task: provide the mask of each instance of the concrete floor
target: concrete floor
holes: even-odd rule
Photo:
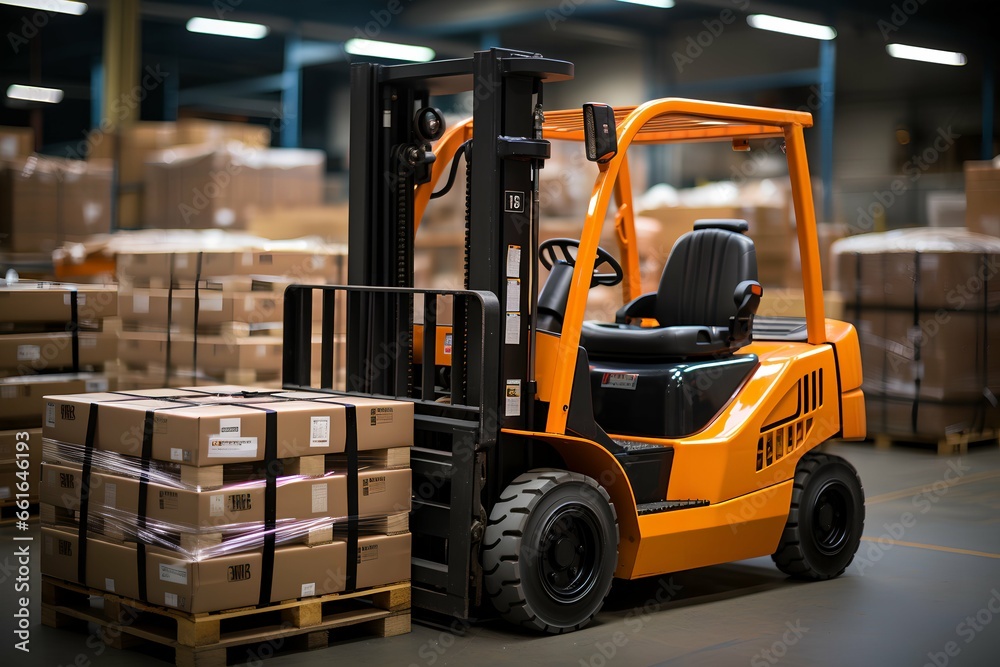
[[[281,655],[261,663],[252,656],[240,656],[240,663],[276,667],[329,664],[414,665],[422,667],[471,664],[568,665],[587,667],[654,665],[699,666],[764,665],[1000,666],[1000,451],[996,447],[974,450],[962,459],[902,448],[882,452],[867,444],[841,444],[829,448],[853,462],[861,474],[868,500],[865,540],[854,563],[843,576],[830,582],[801,584],[788,580],[765,558],[683,572],[659,579],[616,583],[604,610],[588,628],[570,635],[547,637],[528,635],[494,621],[459,632],[415,624],[411,634],[387,639],[347,641],[333,650]],[[37,558],[33,563],[31,656],[13,650],[10,631],[14,606],[11,527],[0,530],[0,615],[2,622],[0,656],[16,656],[14,665],[99,665],[170,664],[132,651],[107,650],[98,656],[84,636],[39,625]]]

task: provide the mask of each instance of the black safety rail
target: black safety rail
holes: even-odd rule
[[[494,410],[481,407],[499,405],[500,380],[496,363],[484,362],[500,333],[500,308],[497,298],[490,292],[371,287],[292,285],[285,290],[283,384],[285,390],[304,390],[409,401],[414,403],[415,430],[411,461],[413,476],[413,505],[410,522],[413,553],[413,606],[465,618],[480,596],[477,549],[486,522],[482,499],[487,452],[495,445],[500,423]],[[435,355],[442,337],[450,335],[450,365],[437,365]],[[420,337],[421,353],[415,356],[415,335]],[[314,364],[313,351],[318,346],[319,364]]]

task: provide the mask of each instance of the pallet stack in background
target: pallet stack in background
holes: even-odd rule
[[[861,343],[869,437],[893,440],[937,443],[944,451],[953,445],[993,439],[1000,425],[1000,349],[1000,240],[961,229],[910,229],[878,234],[868,234],[837,242],[834,246],[839,284],[845,303],[845,316],[856,325]]]
[[[302,633],[325,634],[325,627],[350,624],[351,612],[363,623],[380,622],[379,635],[409,631],[410,536],[407,528],[411,497],[409,450],[413,443],[413,404],[309,392],[262,392],[248,387],[222,386],[47,397],[41,496],[42,531],[43,617],[56,626],[76,593],[74,615],[93,614],[97,623],[113,623],[90,606],[87,594],[150,612],[122,630],[159,642],[148,630],[149,616],[168,615],[194,625],[215,620],[214,634],[179,632],[161,639],[178,650],[177,664],[203,664],[180,655],[215,649],[224,641],[214,612],[237,609],[256,634],[246,641],[266,641],[275,628],[271,610],[294,616]],[[326,609],[326,605],[361,595],[384,610],[348,606]],[[378,604],[387,592],[392,594],[393,603]]]
[[[53,283],[20,282],[10,284],[0,281],[0,436],[0,505],[5,519],[18,499],[18,482],[25,479],[17,473],[27,470],[31,495],[30,502],[36,502],[38,466],[41,461],[41,434],[44,395],[49,394],[107,390],[113,388],[118,329],[116,289],[112,286],[72,285]]]
[[[225,383],[280,387],[282,351],[283,291],[289,283],[336,284],[346,283],[346,252],[343,246],[304,241],[272,242],[248,237],[195,234],[182,240],[175,235],[170,244],[155,250],[118,248],[117,273],[120,282],[119,303],[123,329],[119,340],[119,357],[122,365],[121,388],[142,388]],[[313,364],[317,369],[321,358],[317,339],[313,351]],[[343,355],[343,344],[336,352]],[[320,308],[313,309],[318,318]]]

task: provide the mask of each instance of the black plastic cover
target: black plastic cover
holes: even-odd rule
[[[593,361],[589,365],[596,422],[607,432],[614,434],[662,437],[682,437],[691,435],[705,428],[722,409],[759,364],[757,355],[747,354],[709,360],[639,365],[619,362]]]

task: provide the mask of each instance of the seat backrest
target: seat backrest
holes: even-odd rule
[[[661,326],[681,326],[686,325],[728,327],[730,318],[735,315],[734,292],[740,281],[759,279],[754,242],[742,232],[748,229],[747,222],[740,220],[700,220],[695,223],[694,231],[686,233],[675,244],[668,258],[659,284],[655,306],[655,316]]]

